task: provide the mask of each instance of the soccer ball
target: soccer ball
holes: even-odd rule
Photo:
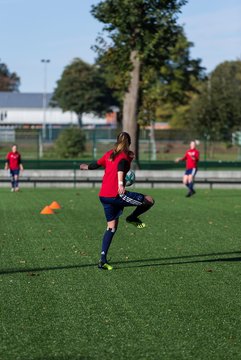
[[[125,178],[125,186],[131,186],[135,181],[135,175],[134,171],[130,170],[129,170],[126,175]]]

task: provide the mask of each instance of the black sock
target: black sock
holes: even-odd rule
[[[192,193],[193,191],[193,189],[194,183],[192,182],[189,183],[189,188]]]
[[[148,205],[146,204],[139,206],[133,211],[133,213],[128,216],[128,218],[132,218],[135,219],[142,214],[149,210],[153,205],[153,204]]]

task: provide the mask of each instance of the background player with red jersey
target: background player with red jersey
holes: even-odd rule
[[[99,194],[99,198],[103,206],[107,223],[107,228],[103,236],[102,243],[102,247],[100,260],[98,266],[99,269],[112,270],[112,266],[107,263],[107,254],[118,225],[119,216],[122,214],[124,207],[135,206],[135,210],[125,220],[140,229],[145,227],[145,225],[138,217],[153,206],[154,202],[153,198],[150,196],[135,192],[126,191],[125,186],[125,177],[130,168],[131,163],[134,157],[134,153],[129,150],[131,139],[128,133],[122,132],[117,136],[117,141],[113,149],[104,154],[99,160],[88,165],[84,164],[79,165],[81,170],[93,170],[102,167],[105,169],[104,175],[102,181],[102,185]]]
[[[176,162],[182,161],[186,161],[186,170],[183,177],[183,181],[184,185],[188,187],[189,190],[186,196],[187,197],[189,197],[195,194],[194,185],[194,181],[198,168],[199,155],[199,151],[196,148],[196,142],[191,140],[190,147],[186,152],[183,158],[176,158]]]
[[[12,151],[7,154],[6,159],[5,169],[7,170],[9,169],[10,170],[11,182],[11,190],[12,192],[17,191],[19,191],[19,179],[20,169],[21,171],[23,170],[23,166],[21,160],[21,155],[17,150],[17,145],[13,145],[12,147]]]

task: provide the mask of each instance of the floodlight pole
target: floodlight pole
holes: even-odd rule
[[[50,63],[50,59],[42,59],[41,61],[44,65],[44,76],[43,93],[43,117],[42,132],[42,136],[45,141],[46,137],[46,118],[47,100],[47,64]]]

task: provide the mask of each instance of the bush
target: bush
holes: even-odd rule
[[[75,128],[67,128],[61,132],[55,143],[55,148],[58,155],[62,158],[75,158],[80,156],[85,150],[85,135],[81,129]]]

